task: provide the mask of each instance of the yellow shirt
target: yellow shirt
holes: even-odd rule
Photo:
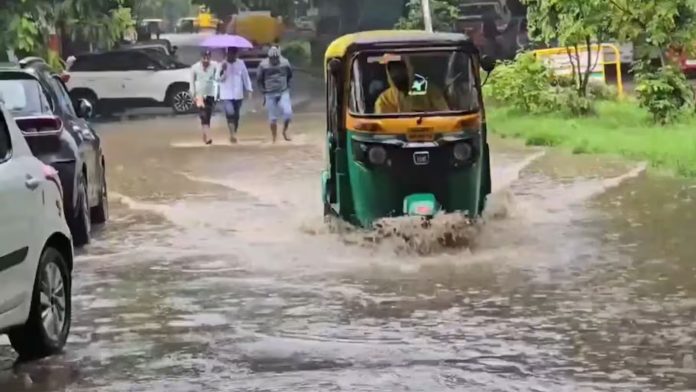
[[[403,93],[395,87],[391,86],[379,96],[375,104],[375,114],[407,113],[424,112],[429,112],[448,111],[449,107],[445,99],[443,94],[438,91],[431,89],[424,95],[408,95]]]

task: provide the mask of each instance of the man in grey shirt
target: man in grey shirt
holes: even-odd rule
[[[273,46],[268,50],[268,57],[261,62],[258,69],[258,82],[260,89],[264,95],[264,104],[268,114],[273,142],[275,142],[277,137],[277,122],[280,117],[284,121],[283,136],[286,141],[291,141],[287,133],[293,115],[289,89],[291,80],[293,75],[291,66],[288,60],[281,56],[280,48]]]

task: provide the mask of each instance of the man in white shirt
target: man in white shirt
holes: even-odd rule
[[[236,136],[239,124],[240,112],[242,106],[243,100],[249,96],[253,92],[252,85],[247,68],[243,61],[238,59],[238,48],[228,48],[227,53],[227,59],[220,66],[219,88],[220,100],[222,101],[230,133],[230,140],[233,144],[237,142]]]

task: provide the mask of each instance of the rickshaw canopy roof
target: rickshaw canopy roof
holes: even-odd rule
[[[437,32],[433,33],[419,30],[376,30],[349,34],[341,37],[332,42],[326,50],[325,57],[327,60],[331,58],[343,57],[356,46],[385,45],[402,46],[408,44],[425,47],[429,45],[437,46],[450,45],[460,45],[464,44],[471,45],[471,50],[476,50],[474,45],[465,34],[453,33],[443,33]]]

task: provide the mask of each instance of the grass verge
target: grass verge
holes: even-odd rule
[[[679,176],[696,178],[696,117],[690,117],[677,124],[664,127],[653,124],[648,114],[637,106],[635,102],[625,101],[623,102],[597,102],[597,115],[581,118],[570,118],[562,114],[531,115],[503,107],[488,107],[487,112],[487,119],[491,132],[500,136],[525,139],[528,145],[566,148],[577,154],[607,154],[618,155],[632,160],[647,161],[652,167],[670,171]]]

